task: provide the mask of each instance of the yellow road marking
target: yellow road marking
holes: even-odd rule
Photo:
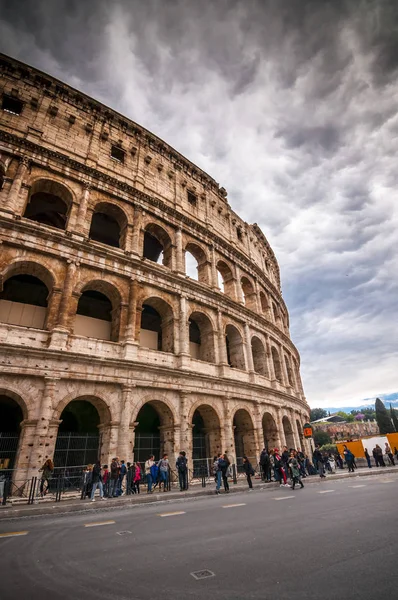
[[[113,524],[116,522],[112,520],[107,520],[109,521],[100,522],[96,522],[85,524],[84,527],[92,527],[106,525]]]
[[[19,531],[21,532],[16,532],[0,533],[0,538],[12,537],[28,535],[27,534],[30,532],[26,531]]]
[[[186,514],[185,511],[175,511],[177,512],[161,513],[157,515],[161,517],[166,517],[179,515]]]
[[[223,505],[222,508],[228,508],[244,506],[247,504],[243,503],[236,503],[238,504]]]

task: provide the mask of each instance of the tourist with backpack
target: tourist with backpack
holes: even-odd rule
[[[346,445],[344,445],[344,456],[348,469],[349,472],[354,472],[354,462],[355,458],[352,452],[348,449]]]
[[[159,491],[161,491],[162,482],[163,484],[163,490],[164,492],[168,491],[168,486],[169,466],[169,462],[167,453],[165,453],[158,463],[159,473],[160,478],[159,479]]]
[[[220,455],[218,462],[221,473],[223,483],[225,492],[229,493],[228,473],[228,469],[230,465],[230,462],[228,457],[226,453],[222,454],[224,455]]]
[[[154,455],[151,455],[147,461],[145,463],[145,473],[147,480],[147,493],[152,493],[152,487],[154,482],[156,482],[158,469],[157,470],[157,466],[154,461]],[[156,473],[155,478],[153,477],[155,473],[156,470]]]
[[[243,456],[243,468],[245,472],[249,488],[249,490],[252,490],[253,488],[251,477],[255,475],[255,472],[247,456]]]
[[[180,491],[184,491],[188,489],[188,473],[187,460],[185,451],[181,451],[178,457],[176,462],[176,466],[179,478]]]
[[[304,484],[302,483],[299,465],[299,462],[296,456],[294,451],[291,451],[289,461],[289,467],[291,472],[292,482],[292,488],[294,491],[296,483],[299,483],[301,488],[304,488]]]
[[[101,500],[104,500],[103,482],[101,470],[101,465],[100,461],[96,461],[92,471],[92,488],[90,497],[92,502],[96,501],[95,500],[95,492],[98,486],[99,487],[100,495]]]

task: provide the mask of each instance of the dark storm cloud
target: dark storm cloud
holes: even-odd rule
[[[382,392],[397,391],[397,331],[396,322],[398,282],[396,189],[398,182],[396,159],[398,152],[398,3],[385,0],[295,0],[282,2],[259,0],[100,1],[28,1],[13,3],[1,1],[0,42],[3,51],[45,70],[111,106],[150,129],[210,173],[228,189],[230,205],[249,222],[259,222],[277,254],[281,265],[284,296],[291,312],[292,336],[301,351],[304,382],[310,403],[349,404]]]

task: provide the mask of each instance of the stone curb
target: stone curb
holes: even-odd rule
[[[95,504],[87,500],[64,500],[59,503],[49,502],[43,504],[18,507],[0,507],[0,521],[10,520],[27,517],[34,517],[60,515],[72,513],[83,513],[122,508],[131,508],[148,504],[170,503],[172,501],[183,501],[208,496],[214,496],[214,486],[213,482],[205,488],[200,488],[183,493],[176,491],[148,495],[143,493],[138,496],[133,495],[112,500],[102,503],[97,499]],[[375,469],[359,469],[354,473],[338,473],[327,476],[326,481],[333,481],[368,476],[376,476],[386,474],[398,474],[398,466]],[[274,482],[266,484],[258,480],[254,480],[254,491],[266,491],[279,489],[279,484]],[[241,493],[248,492],[248,487],[239,483],[237,485],[231,484],[230,489],[231,493]],[[306,478],[305,485],[321,482],[320,478],[314,475]]]

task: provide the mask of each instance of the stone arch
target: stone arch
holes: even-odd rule
[[[189,315],[189,331],[190,353],[191,357],[200,360],[213,363],[216,363],[216,343],[213,323],[209,317],[204,312],[194,311]]]
[[[107,201],[99,201],[94,205],[92,215],[89,236],[90,239],[117,248],[124,248],[126,239],[128,219],[123,209],[115,203]]]
[[[100,418],[100,425],[108,425],[116,417],[112,413],[111,408],[106,399],[102,395],[96,394],[81,394],[71,393],[58,402],[53,412],[53,420],[60,420],[62,413],[71,402],[78,401],[86,401],[92,404],[96,409]]]
[[[262,291],[260,291],[260,302],[261,310],[263,314],[268,315],[269,310],[269,306],[268,301],[266,294]]]
[[[141,307],[141,311],[140,345],[148,348],[165,352],[174,352],[174,314],[172,306],[164,300],[155,296],[151,296],[142,301]]]
[[[0,462],[3,469],[14,469],[18,463],[18,458],[21,448],[23,435],[21,426],[24,420],[28,418],[28,409],[25,402],[21,396],[7,388],[0,388]]]
[[[295,448],[295,444],[292,425],[290,419],[285,415],[282,420],[283,429],[285,437],[286,443],[287,448],[290,450],[290,448]]]
[[[151,261],[162,264],[167,267],[172,268],[172,239],[168,232],[162,227],[155,223],[151,222],[146,224],[144,229],[143,252],[143,257]]]
[[[155,455],[157,461],[163,453],[167,453],[171,458],[174,453],[174,428],[176,421],[176,417],[174,409],[171,404],[167,399],[150,399],[146,398],[136,407],[135,418],[133,424],[135,428],[134,453],[134,460],[143,463],[148,459],[151,454]]]
[[[293,389],[294,387],[294,379],[290,361],[288,357],[289,356],[284,355],[284,357],[286,369],[288,381],[288,383]]]
[[[32,327],[38,329],[46,329],[48,325],[49,310],[54,286],[54,278],[51,272],[44,266],[31,261],[16,261],[6,267],[0,278],[0,320],[6,323],[26,327]]]
[[[209,263],[207,255],[204,249],[199,244],[189,241],[185,247],[185,255],[186,273],[192,278],[202,283],[208,284],[210,283],[209,276]],[[188,254],[193,260],[188,260]],[[194,268],[197,270],[196,275],[194,274]]]
[[[222,452],[221,443],[221,419],[216,409],[212,405],[202,401],[196,403],[190,413],[190,423],[192,427],[192,452],[193,468],[194,474],[200,475],[204,472],[210,473],[213,459],[219,452]]]
[[[257,453],[254,427],[252,418],[248,409],[238,407],[235,411],[233,415],[234,440],[235,444],[235,452],[238,469],[242,469],[243,460],[243,456],[247,456],[250,460],[255,465],[257,461]]]
[[[279,446],[279,438],[277,425],[275,420],[271,413],[265,412],[262,418],[262,425],[264,440],[264,447],[269,450]]]
[[[268,376],[267,365],[267,359],[266,355],[265,346],[258,336],[253,336],[251,340],[251,349],[253,360],[254,371],[259,374],[266,376]]]
[[[115,342],[119,341],[120,333],[121,294],[115,285],[103,280],[92,280],[88,282],[81,282],[74,294],[78,299],[74,321],[74,334],[97,339],[109,340]]]
[[[271,353],[273,364],[275,377],[278,381],[282,383],[282,371],[279,353],[276,347],[275,346],[271,346]]]
[[[222,260],[219,260],[216,265],[218,276],[219,287],[223,293],[231,298],[231,299],[235,299],[235,280],[234,275],[232,269],[228,264],[228,263]]]
[[[246,363],[245,359],[243,341],[243,337],[237,327],[231,324],[227,324],[225,330],[226,348],[228,364],[232,367],[242,370],[246,370]]]
[[[65,230],[68,217],[73,201],[73,195],[69,188],[63,183],[62,184],[55,180],[49,179],[41,178],[34,181],[31,187],[28,202],[25,208],[24,217],[42,224]]]
[[[245,306],[253,311],[257,310],[256,292],[253,284],[247,276],[243,276],[240,283],[243,294],[244,302]]]

